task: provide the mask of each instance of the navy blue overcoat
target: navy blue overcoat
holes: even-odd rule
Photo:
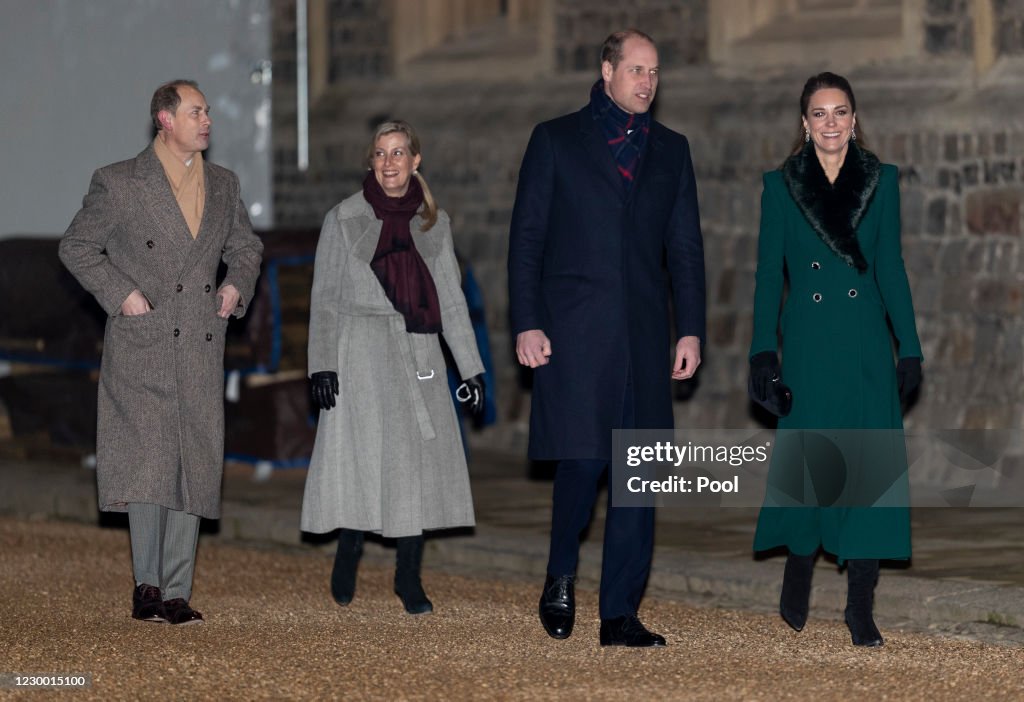
[[[539,124],[534,130],[522,162],[511,226],[508,265],[512,335],[531,329],[542,329],[553,344],[550,363],[535,370],[530,427],[529,457],[536,459],[611,459],[612,429],[622,427],[625,393],[631,388],[636,429],[673,427],[670,377],[673,347],[670,331],[670,289],[677,336],[705,337],[705,274],[696,187],[687,138],[653,121],[634,184],[626,188],[601,129],[587,105],[581,111]]]

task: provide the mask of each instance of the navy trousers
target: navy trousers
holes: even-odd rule
[[[654,524],[654,508],[614,507],[610,495],[606,514],[599,605],[601,620],[636,614],[649,576],[653,550]],[[580,537],[589,524],[601,478],[609,466],[609,461],[602,459],[565,459],[558,463],[554,480],[551,537],[547,573],[554,577],[576,574]],[[628,383],[623,413],[623,426],[632,427],[635,423],[632,408],[632,387]]]

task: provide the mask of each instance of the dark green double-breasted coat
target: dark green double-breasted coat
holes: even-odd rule
[[[793,553],[810,554],[820,546],[844,560],[851,558],[906,559],[910,554],[907,466],[892,340],[896,336],[899,357],[922,357],[909,288],[901,253],[898,172],[895,166],[879,163],[870,153],[852,146],[835,187],[851,188],[848,198],[822,201],[823,175],[810,146],[792,159],[803,159],[802,168],[769,172],[764,177],[751,355],[782,346],[782,379],[793,391],[792,413],[780,420],[765,502],[760,514],[754,544],[755,551],[786,545]],[[841,232],[827,232],[837,222],[845,222],[861,253],[862,271],[843,258]],[[784,268],[791,286],[780,316],[779,305],[783,292]],[[853,203],[849,212],[827,212],[824,208],[843,208],[837,202]]]

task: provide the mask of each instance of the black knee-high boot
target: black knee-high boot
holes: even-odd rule
[[[357,567],[363,551],[364,533],[357,530],[341,529],[339,533],[336,555],[331,576],[331,593],[336,602],[341,605],[347,605],[353,600],[355,590]]]
[[[397,539],[397,546],[396,567],[394,585],[395,592],[400,597],[407,612],[411,614],[420,614],[432,612],[432,604],[426,595],[422,587],[420,575],[424,545],[423,535],[418,536],[402,537]]]
[[[799,632],[804,628],[808,615],[812,579],[816,553],[804,556],[791,553],[787,557],[780,599],[780,615],[793,629]]]
[[[883,639],[873,620],[873,595],[879,572],[879,561],[875,559],[850,559],[847,563],[848,585],[847,605],[845,611],[845,620],[851,633],[853,645],[860,646],[874,647],[883,645]]]

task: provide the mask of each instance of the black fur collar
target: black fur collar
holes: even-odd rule
[[[789,192],[809,223],[824,243],[846,263],[863,273],[868,267],[857,241],[856,230],[872,199],[880,178],[881,168],[878,157],[851,141],[844,163],[833,185],[829,183],[817,157],[812,143],[807,143],[802,150],[787,159],[781,169]]]

